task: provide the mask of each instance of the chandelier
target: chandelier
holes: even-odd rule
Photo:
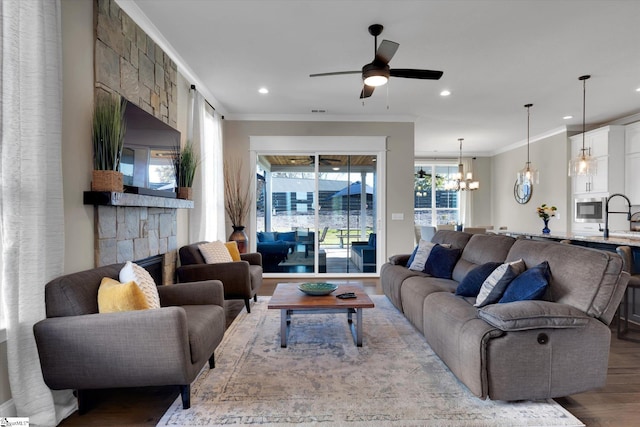
[[[458,172],[453,174],[448,181],[444,185],[445,190],[450,191],[464,191],[468,190],[471,191],[479,189],[479,181],[473,179],[473,175],[471,171],[464,173],[464,167],[462,163],[462,144],[463,138],[459,138],[459,147],[460,152],[458,162]]]

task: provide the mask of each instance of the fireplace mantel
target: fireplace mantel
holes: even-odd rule
[[[87,205],[114,206],[139,207],[152,207],[174,209],[190,209],[194,207],[194,202],[190,200],[178,199],[137,194],[114,192],[104,192],[84,191],[83,203]]]

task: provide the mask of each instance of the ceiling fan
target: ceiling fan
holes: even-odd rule
[[[389,77],[397,77],[417,79],[426,79],[439,80],[443,74],[443,71],[412,69],[389,68],[389,63],[399,46],[395,41],[383,40],[378,47],[377,40],[377,36],[382,33],[383,26],[379,24],[374,24],[368,27],[369,32],[374,38],[374,58],[372,62],[363,66],[361,71],[346,71],[311,74],[310,77],[314,77],[361,73],[364,85],[359,98],[366,98],[372,95],[376,86],[384,85],[388,81]]]
[[[292,158],[290,162],[293,163],[299,164],[314,165],[315,163],[315,156],[313,155],[309,155],[307,159],[302,160],[298,158]],[[333,158],[329,158],[321,156],[319,162],[320,165],[322,165],[326,166],[334,164],[334,162],[341,162],[341,160],[339,159]]]

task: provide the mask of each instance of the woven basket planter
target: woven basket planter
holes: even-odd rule
[[[112,170],[93,170],[93,173],[91,187],[92,191],[113,192],[123,192],[123,175],[121,172]]]
[[[192,188],[190,187],[178,187],[178,189],[177,198],[182,199],[188,200],[192,200]]]

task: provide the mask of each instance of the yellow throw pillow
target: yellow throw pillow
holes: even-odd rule
[[[108,277],[102,279],[98,292],[98,305],[99,313],[107,313],[128,311],[150,309],[145,296],[136,283],[132,281],[131,282],[123,283]]]
[[[233,261],[241,261],[240,253],[237,244],[237,242],[233,241],[229,241],[231,242],[226,242],[225,245]]]

